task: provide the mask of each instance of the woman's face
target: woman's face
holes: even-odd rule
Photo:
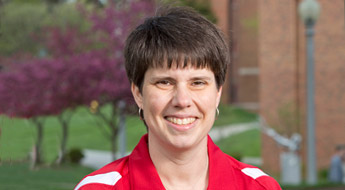
[[[146,71],[142,88],[142,92],[139,91],[138,87],[132,84],[132,92],[139,107],[143,109],[144,113],[144,119],[147,124],[150,142],[153,142],[173,148],[189,148],[199,144],[202,140],[206,140],[206,137],[213,124],[215,119],[216,109],[219,103],[222,87],[218,90],[213,72],[207,68],[201,69],[197,69],[193,67],[177,68],[151,68]]]

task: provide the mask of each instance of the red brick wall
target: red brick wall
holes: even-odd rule
[[[305,49],[305,45],[304,26],[298,17],[296,9],[299,1],[273,0],[259,1],[259,15],[260,19],[259,38],[260,89],[260,113],[268,120],[269,124],[284,132],[284,129],[279,128],[282,121],[277,119],[278,114],[277,110],[286,104],[290,104],[296,107],[298,112],[291,115],[300,116],[301,121],[300,125],[293,126],[293,131],[300,132],[303,136],[304,143],[301,152],[305,166],[306,139],[305,128],[305,90],[306,86],[305,81],[305,64],[306,60]],[[327,168],[335,145],[341,143],[345,143],[345,42],[344,9],[344,0],[331,0],[333,1],[320,0],[322,11],[315,29],[315,70],[316,127],[317,164],[319,168]],[[267,138],[262,138],[262,142],[264,167],[271,173],[279,173],[279,159],[278,154],[281,149],[276,146],[274,142]]]
[[[272,0],[266,0],[264,1],[259,1],[259,52],[260,82],[260,113],[267,121],[270,125],[278,130],[281,124],[282,123],[287,122],[283,119],[278,120],[278,110],[288,104],[296,105],[297,101],[297,94],[296,90],[297,80],[297,73],[298,68],[296,62],[298,57],[296,49],[297,45],[297,37],[296,33],[297,29],[296,16],[296,1]],[[262,138],[262,147],[263,167],[270,173],[277,173],[279,170],[279,154],[280,150],[275,143],[275,142],[263,135]]]
[[[315,91],[316,95],[316,104],[317,150],[317,156],[319,167],[327,167],[335,145],[341,143],[345,144],[345,49],[344,0],[338,0],[326,1],[320,1],[322,11],[316,27],[315,40],[315,61],[316,77],[315,81],[316,85]]]
[[[237,91],[234,98],[234,103],[245,108],[256,110],[258,109],[257,105],[258,101],[258,72],[259,74],[258,65],[258,13],[257,0],[248,0],[244,1],[240,0],[232,0],[232,7],[231,11],[233,11],[233,23],[232,27],[233,37],[233,49],[232,53],[233,59],[233,63],[236,70],[234,75],[235,79],[235,85]],[[250,108],[249,104],[256,106]]]
[[[228,9],[229,5],[228,2],[230,1],[226,0],[209,0],[211,7],[211,9],[217,20],[217,24],[218,26],[223,32],[226,36],[229,41],[230,39],[229,24],[229,20],[228,13],[229,15]],[[226,75],[227,78],[224,85],[223,86],[223,90],[222,97],[221,101],[224,103],[228,103],[230,100],[230,95],[229,97],[230,91],[230,79],[229,75],[230,71],[230,68],[228,68],[227,77]],[[230,45],[230,40],[229,43]]]
[[[231,64],[228,73],[228,78],[223,95],[224,102],[231,103],[251,109],[257,110],[258,96],[258,28],[257,5],[257,0],[248,0],[244,1],[240,0],[210,0],[212,9],[218,20],[218,24],[229,38],[229,43],[231,51]],[[248,103],[253,107],[247,107]]]

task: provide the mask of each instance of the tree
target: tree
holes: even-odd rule
[[[110,103],[111,107],[111,114],[108,115],[100,111],[94,113],[103,120],[110,132],[108,137],[111,142],[112,151],[114,159],[117,148],[116,142],[118,131],[118,102],[122,100],[132,102],[130,88],[125,74],[123,53],[124,41],[130,29],[142,18],[152,12],[153,8],[153,1],[143,0],[139,1],[132,1],[128,3],[119,5],[110,2],[102,9],[87,10],[84,6],[79,5],[79,9],[91,24],[91,30],[87,31],[82,31],[77,28],[70,27],[63,30],[60,28],[50,28],[45,43],[44,43],[51,57],[58,58],[63,58],[65,62],[72,62],[69,64],[74,74],[74,80],[67,81],[74,81],[75,85],[68,82],[73,90],[73,95],[67,91],[62,90],[62,94],[69,95],[71,101],[78,105],[88,105],[93,101],[97,101],[102,106]]]
[[[46,35],[38,38],[47,52],[48,57],[25,60],[25,63],[14,58],[9,61],[11,66],[6,71],[0,73],[0,92],[5,92],[0,94],[0,112],[11,116],[31,118],[37,127],[37,135],[33,165],[41,162],[41,148],[43,125],[42,116],[57,115],[62,127],[62,137],[58,162],[63,162],[66,151],[69,123],[71,116],[69,110],[73,110],[76,106],[87,105],[96,100],[102,106],[108,104],[112,105],[112,111],[110,116],[98,111],[96,115],[103,119],[110,130],[109,138],[111,141],[113,156],[116,151],[116,141],[118,130],[118,101],[133,102],[128,81],[126,77],[122,52],[124,45],[124,40],[130,28],[140,19],[152,12],[154,2],[146,0],[137,0],[120,6],[110,3],[103,9],[90,10],[79,4],[78,8],[91,24],[90,30],[84,29],[78,26],[69,25],[61,28],[52,26],[42,30]]]
[[[0,104],[1,102],[0,114],[6,114],[12,117],[30,118],[36,127],[37,131],[37,135],[32,157],[32,167],[34,167],[38,164],[42,163],[42,154],[41,150],[42,144],[44,119],[42,119],[43,116],[55,114],[61,110],[52,108],[53,95],[50,89],[55,87],[52,82],[54,79],[49,74],[52,70],[51,66],[54,65],[51,61],[41,60],[27,60],[26,64],[15,65],[15,67],[8,71],[0,73]]]
[[[42,25],[43,19],[41,18],[45,18],[45,9],[44,5],[24,4],[19,6],[15,3],[5,3],[0,9],[1,16],[0,17],[0,34],[1,32],[0,41],[0,55],[9,56],[14,53],[27,52],[33,53],[38,49],[38,44],[34,40],[31,35],[37,32]]]
[[[117,84],[119,89],[111,91],[112,88],[103,88],[108,90],[107,97],[101,96],[96,100],[100,100],[102,106],[107,102],[111,102],[111,106],[112,110],[110,115],[108,116],[100,111],[96,112],[96,113],[106,124],[110,130],[109,138],[111,142],[111,148],[114,160],[116,157],[117,143],[119,115],[120,110],[118,106],[121,100],[130,101],[128,102],[133,103],[129,85],[125,75],[123,54],[122,50],[124,49],[124,40],[132,27],[138,23],[143,17],[147,16],[153,12],[154,2],[146,0],[140,1],[132,1],[126,4],[121,4],[121,6],[117,6],[111,2],[100,15],[98,12],[90,16],[92,24],[93,23],[92,27],[95,32],[99,34],[99,40],[106,48],[104,49],[106,54],[109,54],[110,62],[118,62],[120,67],[115,69],[122,69],[123,73],[112,76],[117,76],[113,81]],[[108,81],[106,85],[112,85],[111,81]],[[122,93],[115,93],[120,92]]]
[[[212,11],[210,8],[210,2],[207,0],[177,0],[179,1],[173,0],[163,0],[163,2],[168,3],[174,3],[177,5],[187,6],[192,7],[201,14],[205,16],[206,18],[214,23],[216,23],[217,19],[216,18],[212,12]]]
[[[51,5],[42,0],[29,0],[31,1],[20,0],[12,1],[12,0],[0,5],[0,56],[4,57],[5,56],[19,57],[23,53],[37,56],[42,48],[41,35],[47,31],[41,29],[48,27],[58,27],[65,28],[69,26],[73,26],[77,28],[84,29],[89,28],[79,11],[76,10],[75,4],[71,3],[60,3]]]
[[[99,118],[101,118],[108,128],[110,132],[108,137],[111,142],[112,152],[114,159],[117,148],[116,144],[117,140],[118,128],[119,102],[123,100],[127,101],[127,104],[133,103],[131,94],[129,84],[126,78],[123,55],[124,41],[130,29],[141,19],[152,12],[153,8],[153,1],[141,0],[143,1],[135,1],[119,6],[111,3],[106,6],[102,12],[94,12],[86,18],[90,18],[92,25],[92,36],[96,36],[96,42],[100,45],[91,45],[91,47],[98,47],[100,51],[97,53],[104,54],[98,57],[107,58],[100,61],[106,65],[111,65],[111,67],[106,70],[109,72],[109,77],[98,86],[103,93],[99,93],[95,99],[99,102],[101,106],[111,103],[111,114],[107,115],[99,110],[95,113]],[[117,67],[114,63],[118,63]],[[116,83],[117,88],[114,87]],[[103,68],[107,68],[104,65]]]

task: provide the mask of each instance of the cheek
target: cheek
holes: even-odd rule
[[[154,116],[158,115],[162,112],[165,107],[167,103],[167,98],[166,98],[161,94],[152,93],[148,93],[144,99],[144,112],[145,110],[147,114],[154,115]]]
[[[199,93],[194,96],[196,101],[195,102],[203,109],[208,112],[214,109],[215,110],[217,106],[217,93],[213,92],[207,92],[203,93]]]

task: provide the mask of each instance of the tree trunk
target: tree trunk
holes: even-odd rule
[[[32,120],[35,125],[37,130],[37,134],[35,146],[34,146],[32,154],[32,159],[31,168],[33,169],[38,165],[42,163],[42,150],[43,132],[43,122],[36,118],[33,118]]]
[[[117,107],[117,103],[115,101],[112,105],[112,109],[111,118],[109,120],[109,126],[111,130],[111,142],[112,154],[113,160],[116,160],[117,158],[116,154],[117,152],[117,146],[118,128],[118,122],[117,111],[118,111]]]
[[[118,149],[117,146],[117,140],[119,128],[118,125],[118,108],[117,103],[118,102],[114,101],[111,106],[112,106],[112,110],[109,119],[106,114],[104,114],[100,111],[97,112],[97,114],[106,124],[108,128],[109,126],[110,132],[111,133],[108,137],[108,135],[106,136],[110,139],[111,147],[111,151],[112,157],[114,160],[118,158],[117,157],[116,154]]]
[[[116,156],[117,150],[117,130],[112,130],[111,141],[111,152],[113,160],[116,160],[117,158],[117,154]]]
[[[68,114],[65,118],[63,114],[60,114],[58,117],[58,121],[59,121],[62,128],[62,134],[60,148],[58,158],[56,162],[59,165],[66,161],[67,145],[67,143],[69,132],[68,133],[70,118],[71,120],[71,113],[66,113]]]
[[[56,162],[57,164],[61,164],[61,163],[65,162],[66,150],[67,141],[68,137],[68,127],[66,123],[64,122],[61,123],[62,130],[62,134],[60,148],[58,158]]]

